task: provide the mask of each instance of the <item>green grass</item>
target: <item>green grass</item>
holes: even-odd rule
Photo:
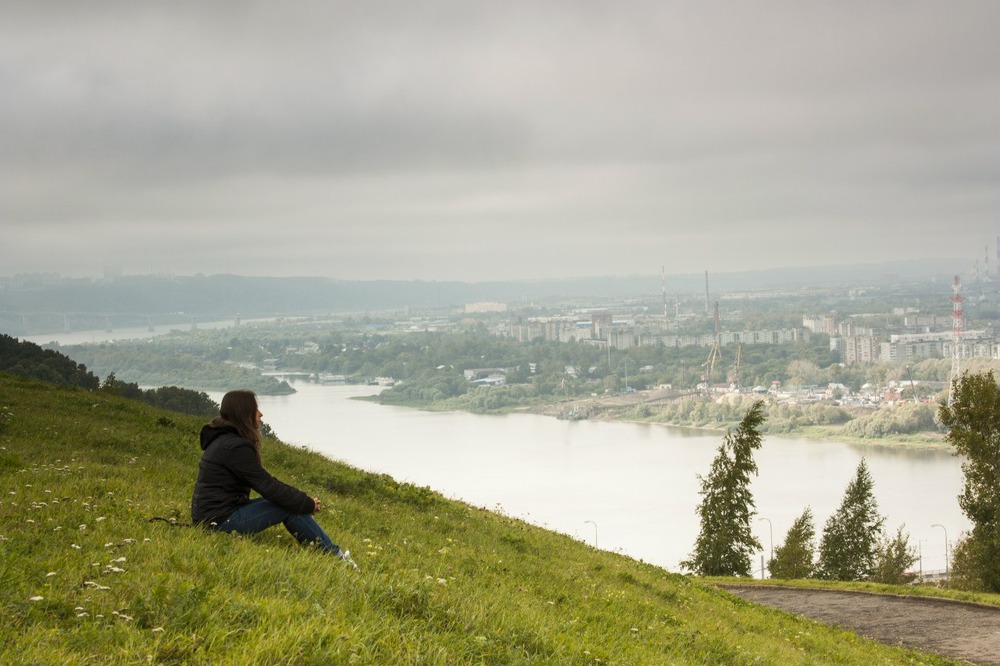
[[[265,464],[280,478],[325,499],[319,520],[339,544],[350,549],[361,570],[297,545],[280,527],[248,539],[148,521],[154,515],[188,521],[188,504],[199,455],[197,434],[201,421],[124,400],[0,375],[0,410],[10,412],[0,430],[0,664],[946,664],[948,660],[864,640],[852,634],[749,603],[697,580],[593,548],[570,538],[379,475],[373,475],[273,441],[265,442]]]

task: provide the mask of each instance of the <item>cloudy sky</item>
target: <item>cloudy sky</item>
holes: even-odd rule
[[[989,0],[832,1],[613,0],[282,2],[66,2],[0,1],[0,275],[52,270],[67,276],[100,275],[110,264],[132,273],[306,275],[353,279],[480,280],[725,271],[941,257],[995,261],[1000,210],[1000,2]]]

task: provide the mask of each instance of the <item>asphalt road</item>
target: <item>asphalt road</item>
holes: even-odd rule
[[[853,592],[768,586],[739,586],[723,585],[723,589],[750,601],[810,618],[828,625],[836,626],[887,644],[900,645],[949,658],[976,664],[1000,666],[1000,607],[921,597],[910,597]]]

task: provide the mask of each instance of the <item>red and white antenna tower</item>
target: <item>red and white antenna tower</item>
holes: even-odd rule
[[[955,275],[952,284],[953,294],[951,298],[952,304],[952,329],[953,334],[952,347],[952,363],[948,404],[952,405],[956,383],[960,379],[961,365],[961,343],[963,335],[964,316],[962,302],[966,299],[961,294],[961,280],[959,275]]]

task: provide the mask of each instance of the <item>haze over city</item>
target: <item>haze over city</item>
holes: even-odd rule
[[[95,276],[111,264],[125,272],[476,281],[634,274],[717,272],[939,258],[995,261],[1000,224],[1000,3],[961,0],[950,2],[575,2],[396,2],[0,3],[0,221],[0,275],[54,271],[66,276]]]

